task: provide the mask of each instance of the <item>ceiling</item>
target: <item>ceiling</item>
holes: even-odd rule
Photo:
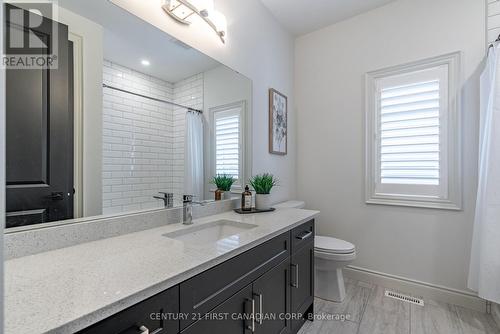
[[[104,28],[104,58],[111,61],[149,75],[174,83],[191,76],[215,68],[221,64],[196,50],[178,41],[164,32],[107,1],[101,0],[59,0],[59,5],[73,12],[96,22]],[[151,64],[147,67],[141,64],[141,60],[148,60]]]
[[[284,27],[296,36],[306,34],[338,22],[387,4],[396,0],[261,0],[264,4]]]

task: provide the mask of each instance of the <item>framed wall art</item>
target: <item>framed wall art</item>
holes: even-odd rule
[[[282,155],[287,155],[287,124],[288,120],[287,109],[288,108],[287,97],[283,94],[274,89],[270,89],[269,92],[269,151],[271,154]]]

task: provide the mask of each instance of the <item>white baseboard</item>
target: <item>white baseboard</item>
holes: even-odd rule
[[[397,291],[425,299],[429,299],[464,307],[482,312],[486,312],[486,302],[470,292],[458,290],[419,281],[366,269],[354,266],[349,266],[344,269],[344,276],[357,280],[375,284],[387,288],[393,289]]]
[[[492,306],[492,314],[493,318],[499,327],[500,327],[500,305],[494,303]]]

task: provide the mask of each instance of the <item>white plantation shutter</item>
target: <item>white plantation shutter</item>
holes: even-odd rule
[[[459,119],[457,115],[459,54],[452,54],[425,61],[374,72],[367,74],[367,158],[366,177],[367,203],[386,204],[457,209],[461,202],[459,135]]]
[[[381,183],[392,184],[440,185],[440,81],[437,79],[430,81],[416,82],[408,85],[388,87],[381,90],[380,147],[380,161]]]
[[[241,108],[234,108],[229,110],[219,111],[214,113],[215,127],[214,131],[215,135],[215,168],[216,174],[225,174],[230,175],[239,180],[240,180],[241,164]]]

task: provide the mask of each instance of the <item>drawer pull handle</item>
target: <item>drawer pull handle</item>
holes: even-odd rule
[[[312,236],[313,234],[313,232],[311,231],[307,231],[309,232],[304,232],[299,235],[296,236],[296,238],[300,240],[304,240]]]
[[[149,329],[145,326],[140,326],[139,328],[140,334],[149,334]]]
[[[259,298],[259,319],[257,320],[259,325],[262,325],[263,323],[263,315],[264,317],[263,308],[263,295],[261,294],[254,294],[254,296]]]
[[[255,333],[255,300],[253,299],[247,299],[250,303],[251,301],[251,321],[252,319],[251,325],[246,328],[251,331],[253,333]]]
[[[292,282],[292,287],[297,288],[299,288],[299,265],[297,264],[291,264],[291,265],[295,270],[295,282]]]

